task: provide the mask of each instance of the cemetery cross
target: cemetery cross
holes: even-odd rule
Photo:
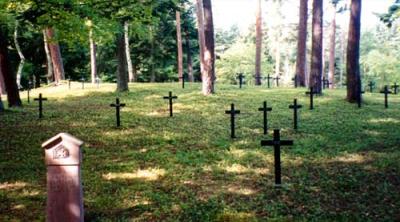
[[[43,101],[47,101],[48,100],[47,98],[43,98],[41,93],[40,93],[38,98],[35,98],[34,100],[39,102],[39,119],[43,118]]]
[[[274,78],[270,76],[270,75],[269,73],[266,79],[267,79],[267,84],[268,88],[272,88],[269,86],[271,86],[270,81],[274,79]]]
[[[170,117],[174,116],[173,115],[173,99],[177,99],[179,97],[175,96],[172,96],[172,92],[170,90],[169,95],[170,96],[164,96],[163,99],[168,99],[169,101],[169,103]]]
[[[263,112],[263,121],[264,135],[267,135],[268,133],[268,112],[272,111],[272,107],[268,107],[266,101],[263,102],[263,107],[259,108],[258,110]]]
[[[313,110],[314,108],[314,95],[318,94],[317,93],[316,90],[315,92],[313,87],[310,87],[310,91],[306,92],[307,93],[305,94],[310,96],[310,110]]]
[[[369,87],[370,93],[374,92],[373,91],[374,85],[375,85],[374,82],[370,81],[368,85]]]
[[[114,104],[110,104],[111,107],[115,107],[116,109],[116,121],[117,127],[120,127],[121,123],[120,125],[120,111],[121,107],[125,107],[127,105],[123,103],[120,103],[120,102],[119,98],[116,98],[116,103]]]
[[[280,136],[280,132],[279,128],[274,130],[273,140],[262,140],[261,142],[261,146],[273,146],[274,148],[274,155],[275,175],[275,185],[280,187],[281,183],[281,161],[280,152],[281,146],[292,146],[294,141],[290,140],[281,140]]]
[[[294,99],[294,101],[293,105],[290,105],[289,108],[292,109],[293,109],[294,115],[293,123],[294,125],[294,129],[297,130],[298,128],[298,109],[302,108],[302,105],[298,105],[297,100],[298,99]]]
[[[235,116],[238,114],[240,114],[240,110],[235,110],[234,104],[231,104],[231,108],[230,110],[226,110],[225,112],[226,114],[230,114],[231,120],[231,139],[236,138],[235,133]]]
[[[239,87],[242,88],[243,81],[244,75],[241,73],[240,73],[237,78],[239,79]]]
[[[279,76],[275,76],[277,77],[273,78],[276,82],[276,86],[279,87],[279,83],[280,77]]]
[[[399,86],[396,82],[393,86],[392,84],[392,89],[393,87],[394,91],[393,93],[397,95],[398,93],[398,89],[400,86],[400,84]]]
[[[385,108],[388,108],[388,94],[392,94],[392,92],[390,91],[388,86],[385,86],[383,91],[379,92],[385,95]]]

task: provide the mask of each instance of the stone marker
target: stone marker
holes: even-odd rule
[[[82,154],[81,147],[83,142],[76,138],[66,133],[61,133],[42,144],[42,147],[45,151],[45,163],[47,167],[47,187],[46,222],[84,222],[83,195],[81,177],[81,171],[80,167],[82,160]]]
[[[293,105],[290,105],[289,108],[292,109],[293,109],[294,113],[293,123],[294,125],[294,129],[297,130],[298,128],[298,109],[302,108],[302,105],[298,105],[297,103],[297,99],[294,99],[294,101]]]
[[[371,81],[370,80],[369,85],[368,83],[370,93],[372,93],[375,85],[375,83]]]
[[[68,88],[71,89],[71,79],[69,77],[68,82]]]
[[[237,78],[239,79],[239,87],[242,88],[244,76],[242,73],[240,73]]]
[[[278,86],[279,88],[279,82],[280,78],[281,77],[277,76],[273,78],[275,80],[277,88]]]
[[[393,86],[392,84],[392,89],[393,87],[394,91],[393,93],[396,95],[398,94],[398,88],[400,87],[396,82]]]
[[[172,96],[172,92],[170,90],[169,95],[170,96],[164,96],[163,99],[168,99],[169,101],[169,103],[170,117],[174,116],[173,115],[173,99],[178,99],[178,97],[176,96]]]
[[[316,93],[318,92],[314,91],[313,87],[310,87],[310,91],[306,92],[307,93],[305,94],[310,96],[310,110],[313,110],[314,108],[314,95],[318,94]]]
[[[292,146],[294,141],[290,140],[281,140],[280,136],[280,132],[279,128],[274,130],[273,140],[265,140],[261,141],[261,146],[273,146],[274,148],[274,155],[275,175],[275,186],[280,186],[281,184],[281,161],[280,152],[281,146]]]
[[[235,110],[234,105],[235,104],[231,104],[231,108],[230,110],[226,110],[225,112],[226,114],[230,114],[231,120],[231,139],[236,138],[235,133],[235,116],[238,114],[240,114],[240,110]]]
[[[387,85],[383,88],[385,89],[380,92],[380,93],[384,94],[385,98],[385,108],[388,108],[388,95],[393,93],[390,91],[388,86]]]
[[[263,107],[259,108],[258,110],[263,112],[263,121],[264,135],[267,135],[268,133],[268,112],[272,111],[272,107],[268,107],[266,101],[263,102]]]
[[[82,89],[84,89],[85,78],[83,77],[80,79],[82,84]]]
[[[267,83],[268,88],[272,88],[271,87],[270,81],[273,80],[273,76],[272,78],[270,75],[269,73],[267,77],[266,76],[267,82]]]
[[[111,107],[115,107],[116,109],[116,123],[117,127],[120,127],[121,123],[120,125],[120,110],[121,108],[126,106],[126,104],[120,103],[119,98],[116,98],[116,103],[114,104],[110,104]]]
[[[40,93],[38,98],[35,98],[34,100],[39,102],[39,119],[43,118],[43,101],[47,101],[48,100],[47,98],[43,98],[41,93]]]
[[[97,76],[95,79],[95,80],[97,87],[98,88],[99,88],[100,80],[101,79]]]

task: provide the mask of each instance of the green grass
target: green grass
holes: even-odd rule
[[[271,90],[249,86],[239,91],[236,86],[219,85],[216,95],[205,97],[200,94],[200,84],[191,84],[183,91],[178,84],[133,84],[129,93],[115,94],[114,85],[103,84],[100,89],[92,87],[80,91],[80,83],[75,83],[70,91],[66,86],[36,89],[31,93],[36,97],[40,91],[50,100],[45,103],[44,120],[38,120],[37,103],[28,104],[22,109],[10,109],[0,116],[0,221],[45,221],[46,189],[46,171],[41,143],[60,132],[67,132],[84,141],[82,170],[85,216],[86,221],[321,221],[400,221],[400,96],[390,95],[390,108],[384,110],[382,94],[365,94],[365,106],[360,109],[344,100],[345,90],[326,90],[324,96],[315,99],[315,111],[308,110],[308,97],[304,96],[305,89],[280,88]],[[270,129],[281,128],[283,139],[294,139],[294,146],[282,148],[283,180],[284,188],[274,189],[273,153],[271,147],[260,147],[261,139],[271,139],[271,130],[268,136],[262,135],[262,114],[257,110],[265,99],[273,109],[270,115]],[[237,139],[230,140],[229,116],[224,113],[232,102],[242,111],[237,120]],[[292,129],[292,110],[287,109],[295,97],[302,106],[298,132]],[[117,95],[126,106],[122,111],[122,128],[115,128],[115,110],[108,106],[115,101]],[[169,119],[167,101],[160,99],[171,90],[179,97],[174,106],[175,116]]]

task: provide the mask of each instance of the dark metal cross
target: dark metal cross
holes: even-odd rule
[[[381,93],[385,95],[385,108],[388,108],[388,95],[393,93],[391,92],[393,91],[390,91],[388,86],[387,85],[383,88],[385,89],[380,92]]]
[[[83,76],[81,79],[82,87],[83,90],[84,88],[85,78]]]
[[[43,101],[47,101],[48,100],[47,98],[43,98],[41,93],[40,93],[38,98],[34,98],[34,101],[38,101],[39,103],[39,119],[43,118]]]
[[[173,99],[177,99],[179,97],[175,96],[172,96],[172,92],[170,90],[169,95],[170,96],[164,96],[163,99],[168,99],[169,101],[169,103],[170,117],[174,116],[173,115]]]
[[[360,93],[359,97],[357,98],[358,108],[361,108],[362,102],[362,95],[366,92],[361,90]]]
[[[121,104],[119,98],[116,98],[116,103],[114,104],[110,104],[111,107],[115,107],[116,109],[116,121],[117,127],[120,127],[121,123],[120,125],[120,110],[121,108],[126,106],[126,104],[122,103]]]
[[[281,150],[281,146],[292,146],[294,141],[290,140],[281,140],[280,136],[280,132],[279,128],[274,130],[273,140],[262,140],[261,142],[261,146],[273,146],[274,148],[274,155],[275,175],[275,184],[276,186],[280,186],[282,182],[281,181]]]
[[[370,93],[374,92],[373,91],[373,87],[374,89],[375,83],[371,81],[370,81],[368,85],[369,87]]]
[[[293,109],[294,115],[293,123],[294,125],[294,129],[297,130],[298,128],[298,109],[302,108],[302,105],[298,105],[297,100],[298,99],[294,99],[294,101],[293,105],[290,105],[289,108],[292,109]]]
[[[230,110],[226,110],[225,112],[226,114],[230,114],[231,120],[231,139],[236,138],[235,135],[235,116],[238,114],[240,114],[240,110],[235,110],[234,104],[231,104],[231,108]]]
[[[306,92],[307,93],[305,94],[310,96],[310,110],[313,110],[314,108],[314,95],[318,94],[317,93],[316,90],[315,92],[313,87],[310,87],[310,91]]]
[[[279,87],[279,82],[280,78],[281,77],[277,76],[273,78],[276,82],[276,86]]]
[[[271,87],[270,81],[274,79],[274,78],[269,75],[271,74],[268,74],[267,78],[266,76],[267,82],[267,83],[268,88],[272,88]]]
[[[333,83],[328,82],[330,81],[324,77],[323,76],[323,81],[322,79],[323,85],[324,90],[325,88],[329,88],[329,86]]]
[[[239,79],[239,87],[242,88],[243,81],[244,75],[241,73],[240,73],[237,78]]]
[[[393,86],[392,84],[392,88],[394,89],[394,94],[398,95],[396,94],[398,94],[398,89],[400,86],[400,84],[399,86],[396,82]]]
[[[298,78],[299,80],[298,74],[295,74],[294,78],[291,79],[294,81],[294,87],[297,88],[298,86]]]
[[[262,84],[262,79],[263,79],[265,78],[261,76],[257,76],[255,75],[254,77],[256,81],[256,85],[258,81],[260,84]]]
[[[266,101],[263,102],[263,107],[259,108],[258,110],[263,112],[263,121],[264,135],[267,135],[268,133],[268,112],[272,111],[272,107],[268,107]]]
[[[182,82],[182,89],[186,88],[185,87],[186,74],[181,75],[183,76],[179,76],[179,78]]]

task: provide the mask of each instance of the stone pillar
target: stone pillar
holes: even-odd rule
[[[46,221],[51,222],[84,222],[83,200],[83,196],[81,178],[81,171],[80,167],[82,160],[82,156],[81,147],[83,142],[76,138],[66,133],[61,133],[41,145],[45,150],[45,161],[47,168],[47,204],[46,209],[47,217]]]

